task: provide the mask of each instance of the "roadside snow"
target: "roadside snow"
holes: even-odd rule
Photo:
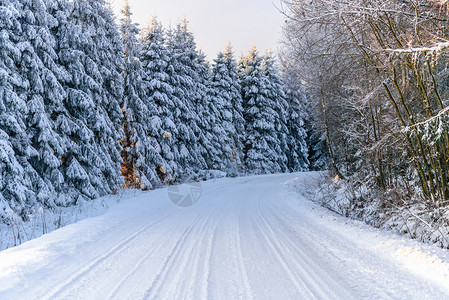
[[[70,225],[17,247],[0,252],[0,299],[261,299],[449,299],[449,253],[439,248],[418,243],[339,216],[307,200],[297,192],[297,183],[317,179],[316,172],[227,179],[201,183],[200,200],[190,207],[182,208],[173,204],[166,189],[137,193],[133,196],[128,195],[102,215]],[[189,191],[188,185],[179,190]]]
[[[45,234],[85,219],[95,217],[103,214],[111,207],[119,203],[124,198],[131,198],[136,196],[136,191],[121,191],[120,195],[112,196],[107,196],[87,202],[79,203],[75,206],[67,207],[61,207],[50,210],[42,208],[36,208],[33,213],[29,215],[29,221],[26,222],[12,218],[9,220],[10,225],[0,223],[0,251],[19,245],[25,242],[39,237]]]

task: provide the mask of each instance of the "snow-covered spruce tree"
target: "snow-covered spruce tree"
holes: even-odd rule
[[[231,158],[232,150],[226,136],[227,135],[223,125],[223,121],[221,115],[224,105],[224,98],[213,88],[211,80],[211,69],[209,64],[206,60],[205,56],[200,50],[195,68],[198,75],[197,90],[197,96],[195,106],[196,112],[200,119],[200,130],[199,141],[205,151],[202,154],[208,169],[223,170],[228,170],[232,169],[231,165]]]
[[[173,120],[178,126],[178,138],[182,143],[178,153],[176,154],[179,172],[179,176],[184,178],[193,176],[199,171],[205,168],[206,164],[202,155],[205,153],[204,146],[198,142],[198,138],[201,134],[201,129],[199,125],[201,121],[194,104],[199,100],[198,87],[199,77],[195,69],[195,65],[198,58],[198,54],[193,35],[188,29],[186,19],[168,32],[167,46],[171,53],[170,70],[169,75],[173,89],[173,96],[180,100],[182,106],[176,107]]]
[[[20,20],[22,28],[22,34],[21,38],[23,45],[21,68],[22,77],[28,79],[29,87],[23,94],[26,98],[28,110],[25,121],[27,133],[31,140],[31,147],[37,151],[21,162],[31,178],[38,202],[43,206],[51,207],[55,205],[54,201],[58,193],[63,192],[64,177],[60,170],[63,153],[67,151],[67,145],[61,133],[57,131],[56,121],[59,115],[67,113],[64,107],[63,102],[66,94],[60,82],[65,78],[64,70],[58,64],[58,57],[55,49],[56,43],[51,31],[57,27],[58,21],[49,13],[57,8],[55,1],[39,0],[41,1],[20,1],[22,16]]]
[[[132,23],[130,7],[127,0],[122,11],[123,16],[121,20],[120,29],[124,45],[125,61],[124,73],[123,74],[125,86],[122,110],[124,114],[123,128],[124,132],[124,136],[121,141],[123,149],[122,154],[123,161],[122,166],[122,174],[125,178],[125,186],[146,189],[150,189],[161,185],[164,178],[163,170],[169,169],[160,154],[160,146],[154,135],[159,135],[160,121],[154,100],[147,98],[144,79],[145,75],[139,59],[140,51],[140,43],[137,37],[139,30],[136,23]],[[162,175],[160,179],[158,175]]]
[[[7,133],[0,129],[0,210],[0,219],[1,223],[6,223],[10,222],[12,218],[25,218],[27,209],[31,206],[30,199],[35,199],[35,194],[31,187],[31,182],[28,177],[23,168],[16,159],[15,154]],[[4,105],[0,101],[0,109],[4,109]],[[0,116],[1,119],[4,116]]]
[[[307,128],[306,129],[308,115],[305,107],[306,97],[295,77],[291,74],[288,74],[289,70],[282,70],[285,72],[282,75],[286,100],[288,104],[287,116],[286,114],[288,131],[289,131],[288,140],[289,151],[287,153],[289,170],[293,172],[308,170],[310,166],[309,157],[309,150],[307,142],[308,136],[307,132],[312,130]]]
[[[146,101],[154,106],[156,111],[155,115],[151,117],[152,130],[152,134],[158,146],[158,151],[168,166],[159,169],[158,173],[165,183],[170,182],[182,174],[183,170],[179,164],[180,158],[183,154],[185,146],[181,139],[178,139],[179,130],[177,121],[182,111],[188,111],[183,102],[179,98],[174,95],[174,89],[171,77],[174,72],[170,53],[165,44],[164,30],[160,22],[154,16],[144,36],[140,53],[140,61],[144,72],[142,76],[145,86]]]
[[[243,115],[246,122],[245,131],[244,153],[245,167],[248,173],[255,174],[266,174],[279,172],[283,170],[283,166],[278,163],[283,160],[279,156],[279,135],[276,130],[276,126],[279,122],[280,117],[277,111],[278,105],[275,99],[270,98],[269,87],[266,77],[262,68],[262,59],[259,55],[255,47],[253,47],[246,56],[242,57],[239,63],[239,72],[240,84],[242,89],[243,107],[244,112]]]
[[[261,67],[263,72],[265,84],[264,84],[267,89],[267,96],[271,101],[271,108],[276,112],[274,121],[278,142],[275,149],[276,149],[278,160],[278,164],[282,172],[285,172],[289,170],[287,166],[288,162],[287,154],[290,151],[288,143],[288,139],[290,134],[287,125],[287,114],[289,110],[289,104],[286,100],[283,88],[283,84],[276,68],[272,53],[269,50],[263,57]],[[298,143],[305,142],[303,140],[297,141]]]
[[[235,172],[242,172],[243,148],[244,130],[244,124],[241,91],[240,85],[238,79],[237,64],[234,57],[230,43],[226,48],[225,52],[220,52],[214,62],[212,69],[212,88],[220,99],[218,110],[220,114],[221,120],[225,133],[221,138],[222,143],[230,146],[231,153],[227,152],[224,153],[230,162]]]
[[[288,115],[288,125],[290,132],[295,132],[293,128],[299,125],[298,134],[305,130],[305,143],[307,150],[308,169],[313,170],[323,170],[329,167],[329,160],[325,134],[320,129],[318,125],[320,117],[316,112],[321,110],[317,106],[314,96],[310,94],[310,86],[304,79],[304,67],[297,64],[292,58],[295,54],[293,49],[287,48],[280,54],[281,68],[281,77],[283,81],[285,93],[290,106],[291,111]],[[302,147],[302,143],[296,144],[289,142],[293,147],[298,146],[299,152]],[[290,153],[292,155],[298,154],[299,161],[301,166],[301,154],[295,151]],[[293,156],[290,156],[289,161],[295,160]],[[297,117],[293,116],[298,113],[299,121]],[[289,137],[294,138],[294,133]],[[290,164],[290,168],[295,164]],[[305,125],[301,126],[302,122]]]
[[[22,58],[20,45],[22,32],[20,23],[21,11],[16,2],[3,0],[0,7],[0,220],[7,222],[16,217],[26,218],[27,209],[32,205],[36,198],[29,175],[24,169],[20,162],[26,161],[35,151],[31,146],[31,142],[27,134],[24,119],[28,110],[24,93],[29,88],[29,82],[21,76],[19,68]]]
[[[65,112],[56,117],[57,130],[64,136],[67,149],[61,158],[62,165],[61,169],[65,179],[65,193],[68,197],[59,199],[60,204],[67,205],[79,199],[93,198],[110,193],[121,186],[123,181],[120,175],[121,151],[119,140],[122,136],[122,115],[120,107],[122,100],[123,88],[122,69],[124,64],[122,45],[119,32],[110,8],[106,2],[102,0],[97,1],[77,0],[72,1],[58,0],[58,7],[52,10],[58,22],[58,27],[53,31],[56,37],[59,60],[67,75],[64,79],[63,84],[66,94],[64,101]]]
[[[324,135],[317,129],[315,125],[310,118],[305,118],[306,130],[306,143],[308,147],[308,151],[309,157],[308,156],[309,164],[309,169],[315,171],[321,171],[327,169],[329,165],[329,161],[326,144],[326,139]]]
[[[184,19],[177,36],[181,46],[184,48],[184,56],[180,56],[183,67],[181,71],[187,79],[185,89],[186,94],[192,103],[197,126],[193,127],[194,132],[198,140],[197,144],[194,151],[200,155],[203,161],[194,168],[198,171],[205,168],[212,169],[225,170],[229,164],[229,159],[223,152],[231,152],[230,147],[221,141],[225,134],[222,123],[220,113],[220,108],[222,105],[222,100],[219,94],[215,93],[211,83],[211,70],[209,65],[203,52],[197,50],[193,35],[187,28],[187,21]]]

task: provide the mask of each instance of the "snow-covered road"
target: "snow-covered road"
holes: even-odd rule
[[[202,196],[197,204],[186,208],[176,207],[169,199],[166,189],[128,195],[104,215],[79,222],[12,249],[0,252],[0,299],[254,299],[449,299],[449,256],[447,251],[409,241],[333,214],[293,193],[289,182],[311,180],[316,174],[308,173],[215,180],[202,184]]]

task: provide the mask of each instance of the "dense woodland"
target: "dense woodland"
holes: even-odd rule
[[[322,0],[312,1],[284,0],[282,10],[286,17],[283,62],[301,84],[301,89],[307,96],[307,104],[316,133],[325,142],[334,176],[350,181],[352,193],[348,209],[375,213],[378,217],[387,218],[394,214],[406,224],[401,230],[413,237],[421,235],[420,230],[425,227],[430,240],[437,240],[448,247],[449,208],[449,136],[448,132],[449,78],[449,7],[447,1],[401,0],[376,1],[368,0],[343,1],[337,0]]]
[[[262,56],[254,47],[246,56],[235,59],[230,45],[210,63],[199,50],[185,20],[173,28],[165,28],[155,19],[142,31],[132,22],[130,7],[126,4],[118,21],[105,0],[0,0],[0,217],[4,223],[14,218],[27,219],[33,207],[67,206],[117,192],[121,188],[151,189],[188,180],[204,180],[209,170],[220,170],[231,176],[308,170],[310,166],[307,141],[315,135],[308,129],[309,121],[304,106],[304,93],[298,93],[297,81],[284,85],[282,78],[291,78],[287,71],[279,72],[274,54],[268,52]],[[322,154],[313,149],[314,161],[320,161]]]

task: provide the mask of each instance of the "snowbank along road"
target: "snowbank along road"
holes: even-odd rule
[[[202,183],[201,197],[195,205],[185,208],[174,205],[169,199],[167,189],[129,194],[119,203],[102,216],[79,222],[17,247],[0,253],[0,299],[362,299],[449,299],[449,259],[446,251],[430,246],[421,245],[340,217],[304,199],[293,189],[301,182],[312,180],[317,174],[305,173],[217,180]]]

